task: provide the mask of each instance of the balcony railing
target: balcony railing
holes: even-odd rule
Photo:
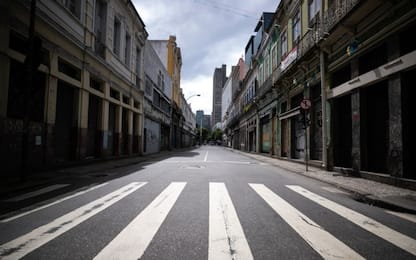
[[[360,0],[336,0],[328,9],[326,13],[324,13],[323,25],[323,29],[322,33],[327,32],[327,33],[342,19],[355,7]]]
[[[318,42],[319,38],[319,30],[321,25],[320,21],[316,21],[315,25],[306,32],[300,40],[298,44],[298,59],[302,57]]]

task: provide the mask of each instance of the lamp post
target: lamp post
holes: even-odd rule
[[[202,145],[202,128],[203,116],[201,116],[200,129],[200,145]]]
[[[202,137],[202,118],[201,118],[200,133],[200,143],[201,145]],[[202,95],[199,94],[194,94],[190,96],[185,100],[188,102],[188,100],[192,98],[193,97],[198,96],[198,97]]]
[[[185,100],[187,101],[191,98],[195,96],[202,96],[199,94],[196,94],[192,95]]]

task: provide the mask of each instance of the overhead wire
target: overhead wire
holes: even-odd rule
[[[249,13],[249,11],[242,9],[236,7],[228,4],[212,0],[192,0],[196,3],[212,7],[213,8],[231,13],[237,15],[248,18],[257,20],[259,18]]]

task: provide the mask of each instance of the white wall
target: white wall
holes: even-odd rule
[[[231,104],[232,94],[232,79],[233,78],[229,77],[224,85],[222,92],[222,109],[221,118],[223,122]]]

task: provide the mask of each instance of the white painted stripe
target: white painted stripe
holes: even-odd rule
[[[208,259],[212,260],[223,259],[254,259],[244,233],[231,199],[224,183],[209,183],[209,240]]]
[[[204,162],[207,162],[208,155],[208,151],[207,151],[204,158]]]
[[[416,256],[416,240],[411,238],[392,229],[368,217],[350,209],[327,199],[311,192],[299,186],[293,185],[287,185],[287,187],[305,197],[330,210],[350,221],[364,229],[382,238]]]
[[[57,204],[62,202],[68,200],[86,193],[102,187],[108,184],[109,183],[102,183],[104,184],[96,185],[94,186],[84,190],[82,190],[73,194],[57,200],[52,202],[33,209],[21,213],[5,219],[0,220],[0,223],[4,223],[9,222],[11,221],[27,215],[41,210]]]
[[[405,213],[390,211],[385,211],[388,213],[396,216],[409,221],[416,223],[416,215]]]
[[[68,186],[70,184],[54,184],[56,185],[49,186],[38,190],[21,195],[16,197],[5,200],[3,201],[8,202],[15,202],[20,201],[33,197],[55,190]]]
[[[306,242],[318,253],[325,259],[364,259],[363,257],[325,230],[324,229],[288,203],[264,185],[262,184],[249,184],[269,205],[272,209],[282,217]]]
[[[0,259],[18,259],[22,257],[43,245],[74,227],[117,202],[146,184],[147,183],[134,182],[121,188],[83,206],[73,211],[54,220],[48,224],[39,227],[26,234],[0,246]]]
[[[173,182],[158,196],[130,223],[93,259],[139,259],[143,254],[166,217],[187,183],[181,182]]]

